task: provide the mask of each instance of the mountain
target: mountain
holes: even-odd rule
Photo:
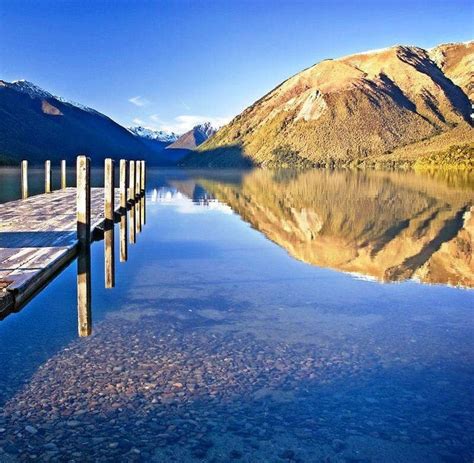
[[[179,153],[179,158],[187,155],[198,146],[199,146],[215,134],[218,129],[214,128],[210,122],[205,122],[205,123],[197,125],[187,132],[182,135],[173,143],[168,146],[167,149]]]
[[[0,80],[0,162],[17,162],[21,159],[27,159],[34,164],[38,164],[47,159],[57,162],[61,159],[73,160],[78,153],[86,153],[91,156],[93,163],[100,164],[105,157],[143,158],[152,163],[160,163],[155,151],[145,144],[137,137],[108,117],[95,110],[53,95],[45,90],[28,81],[7,82]]]
[[[93,113],[100,115],[100,113],[93,109],[76,102],[71,101],[59,96],[55,96],[38,86],[33,83],[26,80],[19,80],[13,82],[9,84],[2,81],[3,84],[7,84],[13,89],[21,93],[24,93],[28,95],[32,98],[54,98],[64,103],[71,105],[88,112]]]
[[[472,88],[472,61],[474,53],[474,41],[466,44],[442,45],[431,50],[410,46],[398,46],[319,62],[288,79],[246,109],[184,160],[184,164],[190,166],[229,166],[255,165],[278,166],[323,166],[371,163],[378,156],[377,162],[415,160],[409,152],[399,156],[394,151],[410,144],[424,153],[426,140],[437,140],[431,148],[441,150],[458,143],[467,144],[469,156],[474,150],[473,132],[470,122],[471,105],[467,94]]]
[[[450,79],[457,85],[461,87],[472,103],[474,103],[474,41],[469,41],[471,42],[442,44],[429,50],[429,56],[445,74]]]
[[[179,136],[173,132],[169,132],[148,128],[141,126],[135,126],[133,127],[129,127],[128,130],[135,135],[149,140],[153,140],[170,144],[178,140]]]
[[[189,155],[192,151],[203,143],[215,134],[217,130],[212,126],[210,122],[205,122],[205,123],[197,125],[187,132],[182,135],[172,144],[166,147],[166,151],[171,154],[176,161],[181,164],[182,159]]]

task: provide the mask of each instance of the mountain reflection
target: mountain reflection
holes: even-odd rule
[[[182,193],[195,200],[198,192],[228,205],[247,222],[297,259],[313,265],[364,275],[382,281],[401,281],[413,278],[426,283],[438,283],[470,287],[474,287],[474,269],[472,253],[474,231],[473,204],[473,176],[468,174],[419,174],[408,172],[366,172],[316,170],[304,172],[254,170],[235,181],[202,175],[196,176],[194,182],[180,182],[175,185]]]

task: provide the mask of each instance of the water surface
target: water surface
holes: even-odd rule
[[[117,264],[115,289],[104,289],[103,241],[92,245],[92,336],[77,337],[76,262],[70,265],[22,310],[0,321],[0,461],[158,461],[440,462],[472,461],[474,455],[473,370],[473,303],[472,220],[473,181],[471,176],[370,172],[307,171],[190,172],[150,170],[147,185],[147,223],[136,244],[130,246],[128,262]],[[0,172],[0,200],[12,200],[19,194],[17,170],[4,170]],[[36,173],[32,190],[41,191],[41,172]]]

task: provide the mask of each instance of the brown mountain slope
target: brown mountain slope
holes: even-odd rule
[[[216,132],[216,129],[212,126],[210,122],[207,122],[202,124],[197,125],[187,132],[182,135],[174,142],[167,147],[169,149],[182,149],[191,150],[195,148],[204,142]]]
[[[439,45],[429,51],[429,56],[445,74],[449,78],[457,85],[462,88],[471,101],[474,102],[474,41],[463,43],[455,43]]]
[[[470,103],[465,93],[447,77],[431,58],[428,51],[415,47],[396,46],[388,49],[354,55],[335,60],[325,60],[291,77],[248,108],[219,131],[186,160],[187,165],[235,165],[249,163],[256,165],[303,166],[345,164],[367,160],[373,156],[389,152],[399,147],[426,140],[460,126],[470,129]],[[473,140],[472,131],[468,137]]]

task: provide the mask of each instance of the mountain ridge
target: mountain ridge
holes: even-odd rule
[[[195,148],[203,143],[217,132],[217,129],[212,126],[211,122],[208,121],[201,124],[198,124],[190,130],[179,136],[175,142],[168,146],[168,149],[184,149],[191,150]]]
[[[173,132],[168,132],[138,125],[139,126],[132,126],[127,128],[131,133],[139,137],[151,140],[156,140],[161,142],[172,143],[178,140],[179,136]]]
[[[24,93],[28,94],[30,97],[34,98],[38,97],[43,98],[53,98],[58,100],[64,103],[69,104],[83,110],[99,115],[106,116],[98,111],[92,108],[62,97],[55,95],[40,87],[32,82],[25,79],[19,79],[21,80],[16,80],[10,83],[4,81],[0,81],[0,85],[5,85],[18,91]]]
[[[153,164],[164,164],[175,163],[166,158],[163,147],[151,146],[105,115],[93,109],[57,96],[26,80],[7,82],[0,79],[0,163],[13,164],[26,157],[32,164],[39,164],[48,159],[55,161],[62,159],[73,161],[78,153],[87,153],[95,164],[102,162],[105,157],[141,158]]]
[[[408,145],[413,145],[460,127],[465,128],[465,136],[459,141],[473,144],[471,121],[471,104],[467,95],[472,77],[472,58],[474,54],[474,41],[466,44],[443,44],[429,50],[402,45],[321,61],[290,77],[247,108],[184,160],[183,164],[190,166],[240,166],[244,165],[275,166],[316,166],[349,165],[371,162],[373,157],[386,154],[385,161],[394,161],[391,152]],[[435,63],[434,58],[444,67],[445,72]],[[457,85],[451,80],[451,76],[463,87]]]

